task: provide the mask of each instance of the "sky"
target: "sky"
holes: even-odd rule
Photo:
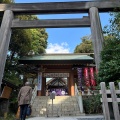
[[[81,38],[85,36],[91,35],[91,31],[90,28],[46,28],[46,32],[48,33],[48,46],[46,50],[47,53],[74,53],[74,51],[75,47],[81,43]],[[38,15],[38,18],[43,19],[59,19],[76,18],[82,18],[84,16],[89,16],[86,14],[54,14],[50,15]],[[90,1],[88,0],[15,0],[15,3],[30,3],[47,2],[60,2],[77,1]],[[100,13],[100,17],[102,28],[103,30],[104,26],[105,26],[109,24],[110,17],[109,13]]]

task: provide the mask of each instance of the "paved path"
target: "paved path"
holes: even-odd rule
[[[27,120],[104,120],[104,119],[103,115],[96,115],[98,116],[95,115],[93,116],[77,116],[65,117],[61,116],[63,117],[34,117],[26,119]]]

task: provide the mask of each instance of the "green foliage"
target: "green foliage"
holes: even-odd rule
[[[81,38],[82,39],[82,43],[81,43],[78,45],[76,47],[74,51],[74,53],[93,53],[93,49],[92,42],[90,36],[83,36],[85,37]]]
[[[14,0],[0,0],[0,3],[14,3]]]
[[[83,96],[83,102],[84,110],[86,114],[99,114],[103,112],[102,109],[102,104],[101,106],[102,103],[100,101],[101,95],[92,95],[90,96]]]
[[[0,120],[15,120],[16,118],[15,119],[15,114],[11,113],[7,113],[7,114],[6,118],[1,117]]]
[[[19,57],[23,56],[28,55],[28,54],[30,51],[34,51],[34,54],[37,54],[44,53],[46,48],[47,48],[47,40],[48,36],[47,33],[46,33],[44,28],[40,28],[42,29],[17,29],[13,30],[11,38],[11,41],[9,47],[9,56],[11,56],[10,59],[13,59],[13,57]],[[38,19],[37,16],[31,15],[24,15],[20,16],[16,16],[17,19],[24,20],[36,20]]]
[[[45,49],[47,48],[47,40],[46,42],[48,35],[47,37],[47,33],[45,33],[45,29],[31,29],[32,40],[32,44],[31,45],[32,49],[36,55],[37,54],[45,53]]]
[[[116,81],[120,79],[120,40],[116,39],[112,40],[107,41],[107,43],[103,49],[102,53],[101,51],[101,56],[102,60],[100,64],[99,72],[98,77],[99,82],[103,82],[103,81],[107,83],[113,81],[115,82]]]
[[[103,33],[108,36],[114,36],[114,37],[119,39],[120,37],[120,31],[119,33],[120,29],[120,12],[112,12],[111,14],[110,12],[111,18],[109,21],[110,21],[110,25],[108,27],[108,25],[104,27]],[[117,11],[116,9],[115,11]]]
[[[111,22],[110,26],[106,26],[104,29],[105,36],[105,40],[103,49],[101,53],[101,60],[102,58],[100,65],[98,76],[98,81],[101,82],[106,82],[108,85],[108,82],[112,82],[110,81],[117,82],[119,79],[120,81],[120,28],[119,24],[120,20],[120,14],[119,12],[115,13],[116,12],[112,13],[111,12],[112,19],[111,17],[110,24]]]
[[[10,43],[9,48],[11,59],[13,59],[13,57],[19,56],[20,57],[26,55],[27,55],[27,53],[31,50],[31,46],[32,36],[30,33],[30,30],[20,29],[15,29],[17,30],[13,30],[11,38],[11,42]]]
[[[47,46],[47,40],[48,36],[44,28],[40,28],[42,29],[16,29],[12,31],[12,34],[9,46],[9,49],[7,57],[6,65],[4,75],[4,79],[8,80],[15,83],[17,85],[21,84],[20,74],[24,74],[24,76],[29,76],[28,73],[29,75],[28,69],[24,69],[24,66],[19,65],[18,60],[20,57],[27,56],[32,50],[35,55],[37,54],[44,53]],[[37,16],[31,15],[24,15],[20,16],[16,16],[17,19],[24,20],[36,20],[38,19]]]

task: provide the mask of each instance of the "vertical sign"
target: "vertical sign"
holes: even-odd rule
[[[77,68],[78,76],[78,84],[82,92],[83,90],[84,92],[82,85],[82,68]]]
[[[38,84],[37,89],[40,90],[41,90],[42,84],[42,72],[38,72]]]

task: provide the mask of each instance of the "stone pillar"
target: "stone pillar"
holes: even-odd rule
[[[1,25],[0,32],[0,88],[1,86],[3,76],[4,70],[4,69],[6,61],[7,54],[9,46],[9,44],[11,36],[11,30],[12,32],[11,28],[12,22],[14,16],[12,11],[10,10],[6,10],[4,13],[4,14]]]
[[[101,60],[100,55],[101,49],[102,51],[103,41],[104,39],[103,38],[102,29],[99,15],[98,10],[99,9],[95,7],[91,7],[89,10],[90,17],[91,27],[92,40],[94,49],[95,58],[96,68],[98,69],[99,68],[99,64]]]
[[[70,90],[71,96],[74,96],[75,94],[75,85],[73,72],[71,72],[70,75]]]

